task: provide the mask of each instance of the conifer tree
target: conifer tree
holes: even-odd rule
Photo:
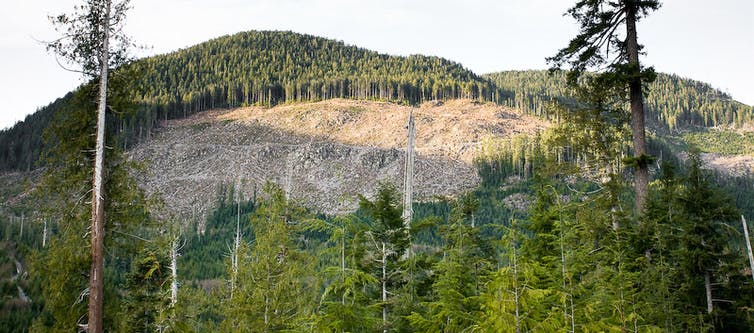
[[[622,0],[618,1],[596,0],[580,0],[566,13],[578,21],[580,28],[578,35],[564,48],[548,60],[556,69],[567,63],[570,67],[568,82],[573,86],[578,85],[578,78],[587,70],[604,70],[602,75],[610,79],[604,80],[605,88],[622,87],[629,97],[631,113],[631,126],[634,156],[630,161],[635,168],[635,180],[636,212],[640,214],[648,194],[649,173],[648,166],[650,159],[646,150],[644,105],[643,100],[642,82],[651,82],[655,76],[652,67],[642,69],[639,60],[640,46],[638,42],[636,23],[650,11],[656,10],[661,4],[656,0]],[[619,38],[624,35],[616,32],[621,26],[625,26],[625,40]]]
[[[678,243],[674,254],[678,261],[680,272],[678,289],[681,311],[687,315],[685,324],[687,329],[693,329],[695,318],[704,317],[705,324],[711,327],[718,326],[711,315],[717,306],[718,292],[727,288],[725,283],[720,282],[730,279],[724,268],[738,259],[742,263],[742,253],[732,254],[729,247],[729,233],[732,223],[737,220],[738,212],[730,199],[713,186],[707,175],[701,168],[701,160],[698,155],[692,154],[685,188],[679,198],[683,214],[681,218],[679,227],[681,231],[675,239]]]
[[[297,243],[302,221],[308,218],[302,208],[288,202],[282,190],[269,183],[265,187],[265,197],[260,203],[251,220],[254,234],[254,244],[246,244],[242,241],[239,250],[238,274],[233,298],[226,300],[225,318],[221,326],[224,330],[239,332],[271,332],[285,330],[294,330],[302,326],[310,319],[319,287],[316,280],[311,279],[314,259],[302,248],[304,244]]]
[[[126,298],[124,302],[122,312],[125,318],[120,331],[126,332],[143,332],[147,331],[168,332],[170,327],[167,320],[168,310],[170,302],[168,286],[171,278],[168,263],[168,258],[154,249],[144,248],[134,261],[132,271],[127,274],[125,284]]]
[[[404,285],[400,278],[400,258],[409,246],[409,235],[405,229],[397,190],[391,185],[384,183],[379,186],[375,200],[371,201],[364,197],[360,198],[360,208],[373,225],[365,240],[369,244],[366,251],[365,262],[365,269],[370,269],[380,282],[379,297],[375,303],[380,305],[382,320],[382,331],[386,332],[391,329],[399,318],[390,313],[393,297],[389,296]]]
[[[529,221],[525,226],[527,231],[531,233],[531,237],[525,238],[521,237],[521,263],[523,275],[527,277],[527,287],[535,291],[540,290],[540,299],[537,303],[529,302],[531,308],[527,309],[527,318],[531,318],[531,322],[542,327],[561,327],[573,331],[574,316],[573,299],[573,289],[571,259],[569,249],[573,244],[568,233],[569,217],[570,213],[553,185],[546,182],[543,178],[538,178],[539,183],[536,194],[536,200],[530,209]]]
[[[429,295],[429,300],[422,302],[421,311],[415,310],[407,317],[414,331],[439,332],[457,332],[476,325],[482,313],[481,308],[480,296],[486,283],[491,267],[491,247],[480,237],[479,229],[472,226],[474,213],[478,207],[478,201],[469,193],[459,198],[451,214],[449,223],[440,227],[441,238],[444,244],[441,255],[441,259],[431,267],[432,277],[431,291]]]
[[[96,94],[96,86],[84,85],[76,92],[72,103],[56,116],[56,120],[45,132],[45,140],[56,144],[46,151],[46,170],[41,183],[36,192],[38,201],[51,203],[43,207],[42,215],[52,221],[49,243],[47,247],[40,249],[34,254],[32,268],[43,287],[42,292],[45,299],[44,314],[35,324],[36,328],[69,331],[85,324],[86,312],[85,301],[88,289],[88,276],[92,258],[87,254],[89,247],[82,235],[87,234],[91,213],[84,203],[87,197],[92,171],[94,139],[90,131],[95,121],[94,105],[90,102]],[[117,291],[123,282],[114,269],[128,267],[131,259],[143,243],[142,239],[149,239],[153,226],[148,210],[149,202],[128,173],[136,166],[125,159],[118,147],[113,147],[105,164],[109,177],[104,189],[109,199],[105,204],[111,217],[119,222],[109,227],[106,242],[111,254],[108,258],[105,291],[111,298],[105,302],[107,329],[115,329],[118,325],[121,295]],[[125,76],[114,81],[110,103],[120,109],[128,109],[128,95],[123,92]],[[113,138],[115,133],[109,132],[108,138]],[[40,320],[44,317],[52,320]]]
[[[683,217],[680,199],[682,183],[674,166],[667,161],[663,161],[660,171],[660,178],[651,184],[650,199],[646,205],[642,224],[638,227],[635,245],[638,251],[645,254],[641,260],[642,266],[640,281],[641,299],[646,306],[644,313],[645,318],[667,332],[673,332],[679,330],[678,321],[680,317],[676,283],[678,279],[678,271],[673,254],[677,245],[676,238],[681,230],[679,226],[683,223]]]
[[[105,199],[104,195],[105,173],[105,153],[106,113],[108,106],[108,84],[110,68],[122,65],[127,59],[126,49],[131,44],[129,40],[122,32],[121,26],[129,5],[129,0],[121,0],[114,3],[110,0],[87,0],[85,4],[77,7],[75,13],[69,15],[63,14],[50,19],[63,37],[48,44],[48,49],[70,62],[80,66],[82,73],[98,80],[99,88],[97,103],[96,139],[92,189],[91,265],[90,274],[88,322],[86,326],[88,332],[99,333],[103,331],[104,263],[105,217]]]
[[[321,296],[319,306],[314,319],[314,326],[318,331],[335,332],[373,331],[380,326],[380,320],[369,307],[370,301],[367,290],[374,290],[379,283],[378,279],[370,273],[363,270],[359,264],[364,251],[366,226],[358,223],[358,219],[352,216],[336,217],[334,221],[315,220],[309,221],[309,231],[322,231],[330,233],[330,238],[318,255],[324,267],[321,273],[323,281],[328,283]]]

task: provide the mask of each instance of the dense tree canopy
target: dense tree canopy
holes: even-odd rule
[[[702,127],[732,126],[739,127],[754,122],[754,114],[751,106],[735,101],[730,95],[711,86],[709,84],[672,74],[658,73],[656,79],[648,84],[645,105],[648,111],[646,116],[649,130],[660,133],[677,132]],[[490,79],[500,90],[514,92],[502,103],[534,115],[553,120],[559,116],[551,106],[555,102],[561,102],[574,99],[574,93],[568,89],[565,72],[549,73],[545,71],[529,70],[531,71],[510,71],[487,74],[483,77]]]

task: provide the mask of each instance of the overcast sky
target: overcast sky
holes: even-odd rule
[[[257,0],[133,0],[125,30],[139,44],[150,46],[148,50],[139,52],[139,56],[158,54],[190,46],[215,37],[250,30],[287,30],[341,40],[349,44],[395,55],[423,54],[441,56],[457,62],[479,74],[503,70],[547,68],[545,59],[567,43],[577,30],[574,20],[561,15],[575,0]],[[638,36],[647,53],[642,64],[655,66],[656,70],[707,82],[731,94],[733,98],[750,105],[754,104],[754,0],[665,0],[662,7],[638,24]],[[57,37],[46,16],[70,11],[85,0],[25,0],[6,2],[0,15],[0,128],[8,127],[82,83],[80,75],[63,71],[40,42]]]

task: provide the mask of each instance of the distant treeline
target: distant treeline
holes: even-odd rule
[[[645,97],[645,106],[648,110],[647,120],[651,129],[662,132],[683,130],[696,127],[741,126],[754,122],[754,113],[752,107],[736,101],[729,95],[705,83],[670,74],[658,74],[656,80],[647,87]],[[501,102],[509,106],[517,108],[527,113],[537,115],[548,119],[555,116],[551,103],[572,96],[567,86],[564,72],[550,73],[546,71],[529,70],[531,71],[511,71],[488,74],[482,76],[493,82],[500,91],[511,92],[511,96],[504,98]]]
[[[204,110],[252,105],[272,106],[281,103],[314,101],[335,98],[382,100],[414,105],[424,101],[465,98],[489,101],[516,107],[527,113],[549,118],[553,112],[549,105],[552,100],[569,96],[562,72],[550,75],[545,71],[510,71],[479,76],[457,63],[438,57],[415,55],[406,57],[386,55],[333,40],[290,32],[251,31],[218,38],[183,50],[139,60],[113,74],[136,73],[128,82],[134,104],[131,110],[113,110],[110,129],[119,133],[117,145],[126,148],[148,136],[161,120],[182,118]],[[753,121],[752,108],[734,101],[727,95],[703,83],[661,74],[649,90],[647,97],[650,121],[656,128],[672,130],[693,126],[739,125]],[[42,108],[11,128],[0,132],[0,170],[30,170],[36,168],[43,145],[42,131],[69,102],[70,94]]]

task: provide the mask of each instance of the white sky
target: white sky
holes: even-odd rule
[[[137,43],[150,46],[150,50],[140,52],[140,56],[163,53],[193,45],[218,36],[249,30],[287,30],[341,40],[349,44],[395,55],[423,54],[441,56],[460,63],[479,74],[503,70],[547,68],[545,58],[553,55],[576,34],[576,26],[572,19],[561,15],[576,0],[234,0],[133,0],[125,30]],[[754,0],[664,0],[661,8],[639,23],[638,33],[647,53],[642,62],[661,72],[671,73],[706,82],[731,94],[733,98],[750,105],[754,105]],[[0,128],[8,127],[82,83],[80,75],[64,71],[37,40],[50,40],[57,37],[46,16],[71,11],[81,0],[26,0],[5,2],[0,17]]]

